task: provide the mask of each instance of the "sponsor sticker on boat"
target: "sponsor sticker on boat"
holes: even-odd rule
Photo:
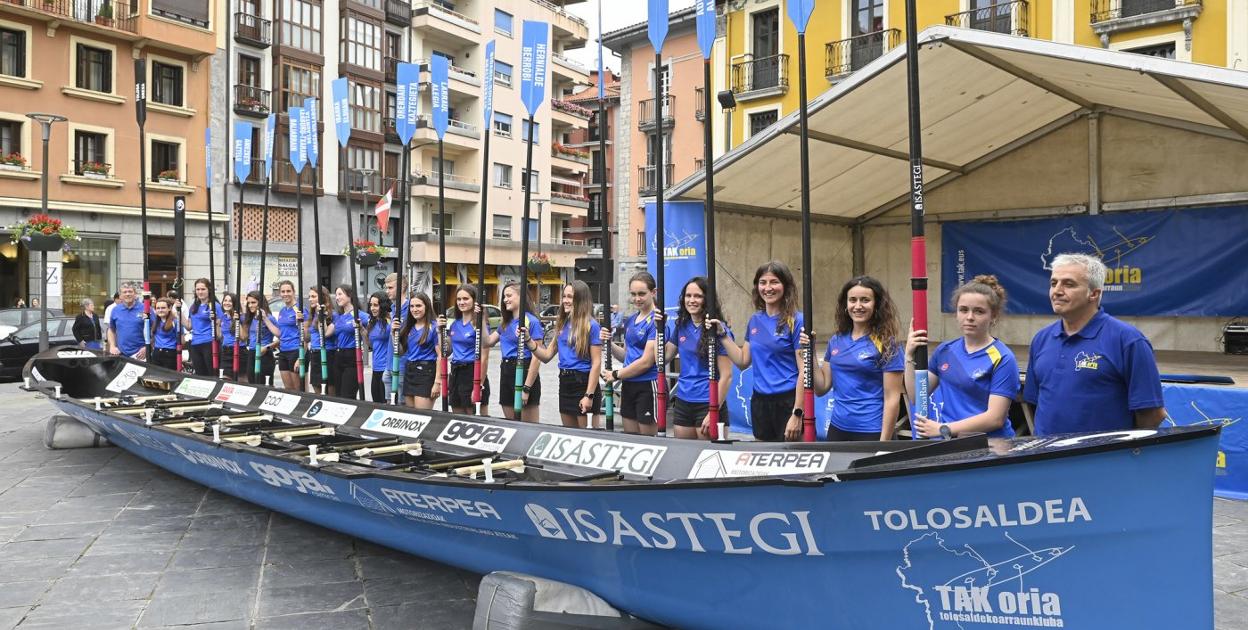
[[[708,479],[806,474],[824,472],[830,458],[827,452],[793,451],[735,451],[704,449],[695,461],[688,475],[689,479]]]
[[[256,393],[257,389],[253,387],[231,383],[225,383],[215,397],[216,401],[243,406],[250,404]]]
[[[357,406],[318,399],[304,412],[302,418],[335,424],[342,424],[350,419]]]
[[[213,381],[185,378],[181,382],[175,390],[175,393],[195,398],[206,398],[210,396],[215,388],[216,383]]]
[[[527,453],[528,457],[556,463],[568,464],[621,472],[627,474],[649,477],[653,475],[666,451],[666,447],[543,432],[531,445]]]
[[[302,494],[308,494],[328,499],[339,500],[331,487],[323,483],[313,475],[303,470],[291,469],[281,466],[251,461],[250,466],[261,478],[266,483],[275,487],[293,489]]]
[[[91,352],[83,350],[76,350],[69,349],[65,350],[61,350],[57,352],[57,357],[60,358],[70,359],[77,358],[95,358],[97,355]]]
[[[378,409],[373,411],[362,426],[363,429],[394,435],[417,438],[428,425],[431,419],[428,415],[411,414]]]
[[[122,371],[105,387],[109,391],[119,393],[123,392],[133,386],[146,371],[146,366],[131,364],[126,364]]]
[[[288,415],[292,413],[301,400],[300,396],[293,394],[289,394],[280,392],[270,391],[265,396],[260,406],[262,410],[282,415]]]
[[[514,429],[458,420],[454,420],[448,423],[437,439],[440,442],[465,447],[496,452],[503,451],[517,431]]]

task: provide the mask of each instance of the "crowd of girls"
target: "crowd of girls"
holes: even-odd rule
[[[393,305],[395,278],[388,279],[387,292],[373,293],[357,313],[357,297],[350,286],[310,288],[301,308],[293,282],[279,282],[276,313],[261,292],[217,295],[209,280],[197,279],[189,306],[172,296],[155,300],[148,331],[134,321],[137,291],[130,284],[122,288],[107,334],[109,348],[175,370],[184,330],[189,332],[188,354],[194,372],[211,375],[215,355],[220,378],[273,385],[275,373],[283,388],[353,398],[365,384],[370,399],[430,410],[441,396],[457,414],[483,413],[490,401],[491,382],[497,383],[497,401],[505,418],[538,423],[542,388],[539,365],[558,359],[558,410],[563,426],[601,429],[602,387],[618,392],[617,414],[625,433],[655,435],[660,421],[656,331],[664,330],[665,355],[679,364],[664,416],[677,438],[707,439],[711,432],[710,387],[718,387],[719,421],[725,423],[733,368],[753,368],[747,418],[756,440],[800,440],[805,419],[802,356],[807,339],[793,274],[783,262],[771,261],[756,269],[751,295],[755,310],[744,327],[733,333],[702,276],[686,280],[673,318],[656,307],[656,281],[647,271],[634,274],[627,285],[633,311],[620,319],[620,330],[603,329],[594,318],[590,287],[576,279],[563,287],[556,323],[548,336],[531,308],[521,312],[520,285],[505,283],[500,296],[502,320],[498,330],[476,328],[481,306],[475,285],[455,287],[453,317],[438,316],[427,293],[412,293],[403,305]],[[891,440],[904,402],[914,405],[914,351],[928,342],[927,330],[902,330],[892,299],[880,281],[860,275],[839,288],[834,325],[811,379],[817,396],[834,391],[826,430],[829,441]],[[996,436],[1014,435],[1006,413],[1018,390],[1017,363],[1010,349],[991,333],[1005,308],[1006,294],[994,276],[979,276],[954,291],[951,305],[963,336],[943,342],[931,352],[930,404],[912,412],[914,429],[925,438],[979,431]],[[485,366],[491,346],[502,346],[498,379],[474,372],[479,347]],[[366,348],[370,353],[371,382],[360,382]],[[615,369],[602,371],[603,350],[615,358]],[[392,392],[392,365],[400,366],[399,392]],[[708,360],[717,361],[718,381],[710,382]]]

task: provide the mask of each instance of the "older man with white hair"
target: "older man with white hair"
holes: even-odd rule
[[[1061,254],[1051,262],[1050,299],[1054,313],[1061,319],[1039,331],[1032,340],[1023,400],[1036,407],[1034,419],[1036,434],[1041,435],[1074,432],[1088,432],[1157,427],[1166,418],[1159,375],[1152,346],[1139,330],[1105,313],[1100,306],[1107,269],[1099,258],[1083,254]]]

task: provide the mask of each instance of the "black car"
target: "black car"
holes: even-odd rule
[[[0,309],[0,333],[12,332],[21,327],[32,322],[38,321],[40,317],[40,308],[9,308],[7,309]],[[58,309],[48,308],[48,317],[59,317],[64,316],[63,310]],[[0,338],[5,335],[0,334]]]
[[[29,359],[38,353],[41,325],[37,318],[32,322],[26,324],[0,341],[0,379],[19,379],[24,366]],[[77,346],[72,330],[75,317],[49,317],[47,322],[49,343],[50,347],[61,345]]]

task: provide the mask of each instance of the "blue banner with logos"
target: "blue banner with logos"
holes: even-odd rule
[[[669,29],[669,21],[668,12],[669,4],[668,0],[648,0],[647,11],[647,18],[648,24],[647,28],[648,38],[655,52],[660,54]]]
[[[265,175],[266,181],[271,180],[276,128],[276,114],[270,113],[267,118],[264,129],[263,144],[263,155],[265,166]]]
[[[1168,418],[1162,426],[1209,425],[1222,425],[1215,468],[1214,486],[1216,495],[1239,500],[1248,500],[1248,388],[1163,384],[1163,394]]]
[[[487,134],[491,133],[493,110],[494,86],[495,58],[495,40],[490,40],[486,45],[485,52],[482,95],[483,99],[483,119],[484,123],[483,132]]]
[[[288,110],[288,157],[291,164],[296,173],[301,173],[306,163],[306,139],[303,135],[302,126],[304,119],[301,107],[290,106]]]
[[[205,144],[205,150],[204,154],[205,160],[205,173],[206,177],[205,184],[210,191],[213,187],[212,154],[212,135],[211,128],[205,128],[204,140]]]
[[[794,25],[796,31],[800,34],[805,33],[809,21],[814,9],[815,0],[787,0],[787,12],[788,16]]]
[[[959,285],[979,274],[995,274],[1009,293],[1009,310],[1015,313],[1052,314],[1048,293],[1051,260],[1060,253],[1087,253],[1101,256],[1108,269],[1102,302],[1106,310],[1115,316],[1238,316],[1248,313],[1248,243],[1243,227],[1248,223],[1248,205],[1225,207],[1121,213],[1026,220],[981,222],[947,222],[942,225],[942,309],[950,313],[949,298]]]
[[[664,227],[666,234],[662,240],[665,248],[665,283],[663,301],[666,313],[673,316],[677,313],[684,284],[693,277],[706,275],[705,228],[703,202],[666,201],[665,206]],[[655,237],[657,230],[654,202],[645,203],[647,246],[647,265],[652,274],[657,268],[657,248],[660,240]]]
[[[545,91],[547,80],[547,67],[549,51],[549,26],[546,22],[525,20],[523,24],[521,58],[521,98],[529,117],[534,116],[545,100]]]
[[[402,62],[397,65],[396,90],[396,132],[404,146],[408,145],[415,131],[418,112],[420,69],[418,64]]]
[[[439,139],[444,138],[449,122],[449,59],[435,53],[430,60],[431,86],[431,104],[433,125]]]
[[[252,142],[253,126],[249,123],[241,121],[236,121],[234,129],[233,149],[232,149],[235,177],[240,184],[244,182],[251,173],[251,162],[253,151]]]
[[[351,124],[348,79],[343,76],[332,81],[331,90],[333,101],[333,118],[338,141],[341,147],[346,147],[350,137],[352,128]],[[345,167],[340,164],[340,168]]]
[[[714,41],[716,37],[716,10],[715,6],[716,0],[695,0],[695,13],[697,40],[703,59],[707,59],[711,57]]]
[[[302,125],[303,131],[307,133],[305,143],[308,161],[313,168],[318,167],[319,157],[318,130],[319,118],[319,104],[316,98],[310,97],[304,99],[302,111],[306,118]]]

